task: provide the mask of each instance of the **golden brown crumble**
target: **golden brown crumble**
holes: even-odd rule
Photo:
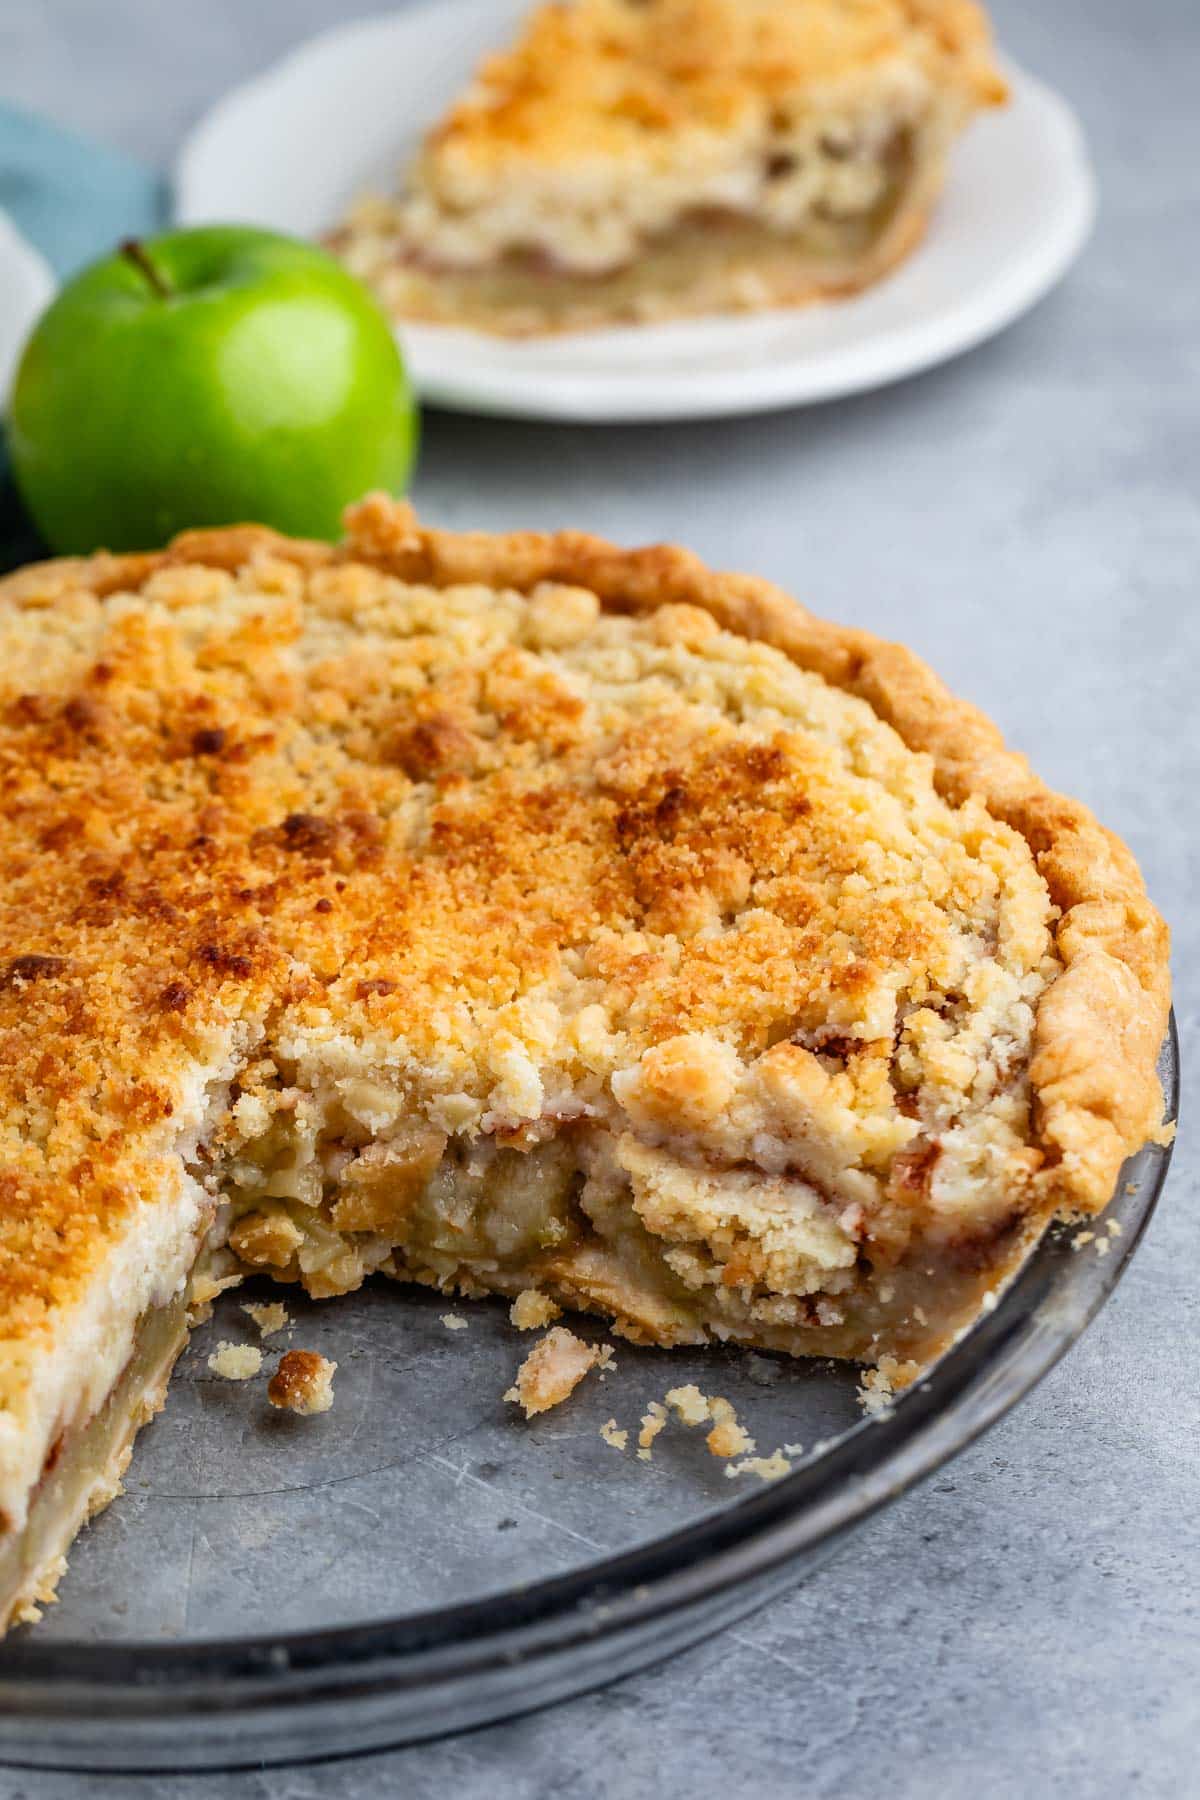
[[[739,1462],[727,1464],[724,1473],[727,1477],[732,1478],[745,1474],[755,1475],[764,1481],[776,1480],[791,1472],[792,1464],[783,1450],[777,1450],[766,1457],[748,1457]]]
[[[604,1441],[612,1447],[620,1451],[624,1451],[628,1443],[628,1431],[617,1427],[616,1419],[609,1419],[600,1429],[600,1435]]]
[[[278,1301],[271,1303],[244,1303],[241,1310],[246,1313],[257,1327],[263,1340],[276,1335],[287,1327],[290,1322],[290,1317],[284,1305]]]
[[[706,1443],[711,1455],[723,1458],[751,1453],[756,1449],[755,1442],[738,1421],[736,1411],[731,1402],[722,1397],[705,1395],[694,1383],[668,1390],[665,1397],[666,1405],[675,1412],[683,1424],[692,1427],[711,1424],[712,1428],[707,1434]]]
[[[943,65],[986,102],[1004,93],[990,54],[989,34],[983,9],[969,0],[735,0],[657,0],[649,6],[624,0],[575,0],[574,5],[543,5],[532,12],[517,46],[490,58],[469,93],[436,131],[436,148],[480,166],[510,168],[524,160],[547,158],[555,162],[642,151],[647,135],[663,137],[692,125],[724,130],[748,111],[772,104],[810,84],[857,76],[888,59],[908,54]]]
[[[606,1363],[605,1350],[586,1343],[564,1327],[554,1326],[531,1350],[518,1370],[514,1386],[504,1394],[505,1400],[521,1406],[527,1419],[553,1408],[567,1399],[591,1369]]]
[[[273,1407],[306,1416],[327,1412],[333,1405],[333,1377],[338,1366],[336,1362],[310,1350],[296,1349],[285,1352],[268,1385],[268,1400]]]
[[[541,1328],[551,1324],[560,1316],[562,1309],[548,1296],[534,1289],[526,1289],[519,1294],[510,1309],[510,1321],[518,1329],[524,1331]]]

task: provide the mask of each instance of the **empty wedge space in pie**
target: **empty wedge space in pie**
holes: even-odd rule
[[[536,1292],[646,1345],[725,1343],[858,1360],[909,1378],[965,1327],[1055,1214],[1101,1211],[1124,1159],[1160,1127],[1155,1060],[1168,1016],[1167,938],[1130,853],[1081,806],[1046,789],[991,725],[904,649],[816,619],[773,586],[710,570],[677,548],[623,551],[582,534],[457,535],[423,528],[408,507],[373,496],[352,510],[339,547],[289,540],[252,527],[188,534],[160,553],[44,563],[0,582],[0,1092],[0,1614],[23,1619],[48,1597],[79,1521],[114,1494],[134,1431],[156,1408],[187,1331],[221,1287],[251,1273],[335,1297],[380,1274],[464,1296]]]
[[[512,49],[487,59],[464,95],[428,136],[395,197],[366,195],[332,235],[332,245],[396,315],[520,335],[783,305],[854,292],[880,278],[917,245],[943,184],[947,153],[973,113],[1005,99],[985,16],[972,0],[573,0],[536,9]]]

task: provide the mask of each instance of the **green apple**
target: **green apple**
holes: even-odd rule
[[[342,507],[373,487],[401,493],[411,470],[417,437],[416,413],[402,360],[388,322],[367,290],[333,258],[311,244],[251,228],[230,226],[180,230],[126,244],[70,281],[43,315],[22,355],[10,401],[10,448],[18,487],[39,529],[56,552],[157,547],[179,529],[254,520],[300,536],[335,537]]]

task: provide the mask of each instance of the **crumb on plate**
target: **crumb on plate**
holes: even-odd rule
[[[718,1458],[752,1453],[756,1447],[754,1440],[739,1423],[733,1404],[723,1397],[706,1395],[693,1384],[669,1390],[665,1400],[685,1425],[694,1426],[712,1423],[706,1441],[710,1453]]]
[[[251,1302],[243,1304],[241,1310],[249,1316],[258,1329],[263,1339],[276,1335],[290,1323],[290,1316],[282,1302],[260,1303]]]
[[[605,1442],[620,1451],[624,1451],[628,1443],[628,1430],[617,1428],[616,1419],[609,1419],[600,1429],[600,1435]]]
[[[709,1399],[693,1383],[668,1390],[665,1398],[667,1406],[674,1410],[683,1423],[692,1426],[709,1422]]]
[[[756,1448],[755,1441],[738,1421],[735,1410],[730,1401],[714,1396],[709,1403],[709,1415],[714,1425],[706,1439],[707,1447],[713,1456],[723,1458],[752,1454]]]
[[[460,1331],[468,1329],[468,1320],[460,1315],[452,1313],[448,1313],[440,1316],[440,1321],[447,1330],[454,1331]]]
[[[661,1402],[651,1401],[640,1423],[637,1455],[640,1460],[649,1461],[653,1458],[651,1447],[654,1440],[665,1427],[667,1420],[667,1409]]]
[[[555,1326],[534,1346],[518,1370],[514,1385],[504,1395],[505,1400],[520,1405],[528,1419],[565,1401],[593,1366],[611,1366],[611,1348],[604,1351],[586,1343],[565,1327]]]
[[[206,1361],[210,1371],[222,1378],[233,1381],[242,1381],[252,1378],[260,1372],[263,1358],[260,1348],[250,1345],[240,1345],[227,1341],[221,1341]]]
[[[917,1366],[910,1362],[901,1362],[893,1356],[882,1356],[875,1368],[864,1370],[858,1391],[858,1398],[865,1412],[873,1416],[880,1416],[890,1410],[896,1393],[915,1377],[918,1372]],[[988,1294],[984,1300],[984,1310],[991,1310],[997,1303],[994,1295]]]
[[[297,1349],[285,1352],[268,1386],[268,1400],[272,1406],[306,1416],[328,1411],[333,1405],[333,1377],[338,1364],[313,1351]]]
[[[736,1463],[728,1463],[724,1471],[726,1477],[732,1478],[745,1474],[753,1474],[765,1481],[772,1481],[780,1478],[790,1472],[792,1465],[783,1451],[777,1450],[768,1457],[750,1457]]]

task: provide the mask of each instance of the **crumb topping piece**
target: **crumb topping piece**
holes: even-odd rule
[[[652,1460],[652,1446],[655,1440],[665,1428],[668,1416],[666,1407],[660,1402],[651,1401],[640,1422],[637,1455],[640,1460],[647,1461]]]
[[[729,1463],[724,1470],[726,1477],[732,1478],[746,1474],[754,1475],[765,1481],[773,1481],[791,1472],[792,1464],[783,1450],[777,1450],[768,1457],[750,1457],[736,1463]]]
[[[600,1435],[605,1442],[619,1451],[623,1451],[627,1448],[629,1434],[627,1430],[618,1427],[615,1419],[609,1419],[600,1429]]]
[[[710,1415],[714,1426],[705,1439],[711,1454],[716,1457],[725,1458],[753,1452],[756,1447],[755,1441],[738,1421],[735,1410],[729,1401],[716,1397],[710,1401]]]
[[[860,1404],[868,1415],[878,1416],[890,1411],[896,1394],[912,1381],[919,1372],[918,1365],[911,1361],[902,1361],[891,1355],[880,1356],[876,1366],[863,1372],[858,1392]],[[996,1302],[994,1295],[989,1294],[984,1298],[991,1301],[990,1311]]]
[[[268,1400],[273,1407],[303,1415],[321,1414],[333,1406],[333,1377],[338,1364],[313,1351],[297,1349],[285,1352],[268,1385]]]
[[[246,1313],[257,1327],[264,1340],[284,1330],[290,1322],[290,1317],[284,1304],[280,1302],[262,1303],[249,1302],[242,1305],[242,1311]]]
[[[712,1428],[705,1439],[712,1456],[724,1458],[753,1452],[756,1447],[754,1440],[738,1422],[736,1411],[731,1402],[720,1396],[706,1396],[693,1383],[670,1390],[665,1397],[667,1405],[673,1409],[684,1424],[693,1427],[711,1423]]]
[[[555,1326],[534,1346],[518,1370],[514,1386],[505,1393],[504,1400],[521,1406],[527,1419],[553,1408],[567,1399],[591,1369],[611,1365],[611,1348],[588,1345],[565,1327]]]
[[[467,1330],[469,1326],[469,1321],[461,1315],[450,1313],[440,1315],[440,1321],[446,1329],[455,1332]]]
[[[526,1289],[519,1294],[510,1309],[510,1321],[518,1329],[524,1331],[541,1328],[551,1324],[561,1316],[562,1308],[548,1296],[534,1289]]]
[[[222,1341],[206,1360],[210,1371],[222,1378],[233,1381],[242,1381],[253,1378],[261,1371],[263,1357],[262,1351],[256,1346],[236,1344],[228,1341]]]

